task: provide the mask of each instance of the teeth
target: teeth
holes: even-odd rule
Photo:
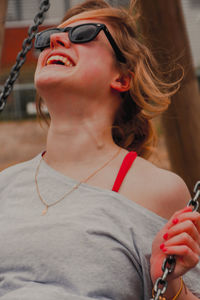
[[[52,62],[59,61],[60,61],[64,63],[66,65],[64,66],[72,67],[73,65],[70,60],[66,57],[65,57],[58,55],[54,55],[56,56],[51,56],[47,61],[47,65],[52,64],[54,63]]]

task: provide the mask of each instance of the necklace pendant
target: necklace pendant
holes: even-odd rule
[[[46,214],[48,210],[48,206],[46,206],[46,207],[42,212],[42,216],[46,215]]]

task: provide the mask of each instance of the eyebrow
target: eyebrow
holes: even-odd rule
[[[71,21],[70,18],[64,21],[60,24],[58,26],[59,29],[60,25],[64,24],[66,23],[65,27],[72,23],[78,22],[79,21],[88,20],[90,23],[90,20],[95,19],[95,17],[81,17],[76,19],[75,17],[74,19],[72,18],[76,16],[72,16],[71,19],[72,17]],[[97,23],[100,23],[98,20]],[[78,23],[77,25],[79,25]]]

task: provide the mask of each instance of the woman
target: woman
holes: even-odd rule
[[[1,240],[0,268],[1,272],[0,295],[4,300],[15,299],[132,299],[149,299],[156,279],[162,274],[161,265],[167,255],[176,255],[176,266],[174,272],[168,276],[168,288],[165,294],[166,299],[194,300],[200,298],[199,274],[200,236],[200,217],[198,213],[191,212],[191,208],[185,207],[190,197],[189,193],[183,181],[176,175],[156,167],[146,160],[154,141],[154,136],[150,119],[167,108],[170,96],[177,90],[175,84],[168,84],[159,79],[153,69],[158,67],[148,49],[137,40],[136,19],[131,12],[112,8],[102,0],[97,1],[89,0],[69,10],[59,28],[40,33],[36,38],[35,47],[42,50],[39,57],[35,77],[36,89],[48,108],[51,120],[48,132],[46,150],[30,161],[15,166],[3,171],[0,176]],[[181,277],[184,277],[185,289]]]

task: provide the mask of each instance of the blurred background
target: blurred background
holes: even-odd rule
[[[44,150],[47,129],[44,124],[42,128],[36,119],[35,99],[36,95],[34,87],[33,79],[38,53],[33,49],[28,53],[26,61],[16,82],[13,91],[9,97],[7,103],[6,108],[0,115],[0,170],[1,170],[11,165],[31,158],[39,152]],[[1,55],[0,66],[0,91],[9,73],[10,69],[15,62],[16,56],[21,49],[22,42],[27,35],[28,27],[33,24],[33,19],[37,12],[41,1],[39,0],[1,0],[0,7],[1,14],[0,19],[2,32],[0,42]],[[180,0],[180,3],[188,37],[188,41],[191,52],[193,68],[197,82],[200,84],[200,41],[199,37],[200,27],[200,0]],[[158,135],[158,146],[155,150],[150,160],[159,166],[170,170],[173,169],[171,161],[164,136],[163,126],[160,118],[156,118],[155,124]],[[67,9],[82,1],[74,0],[50,0],[51,6],[46,15],[44,23],[40,28],[40,31],[49,27],[55,26],[59,23]],[[113,1],[106,1],[113,5],[128,5],[129,1],[111,0]],[[169,18],[168,23],[173,22]],[[155,8],[151,7],[152,11]]]

